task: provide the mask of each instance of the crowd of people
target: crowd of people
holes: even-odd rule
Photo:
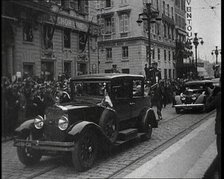
[[[162,120],[162,115],[161,110],[167,106],[165,105],[172,103],[172,105],[175,105],[175,96],[181,93],[184,89],[184,85],[186,81],[187,80],[176,78],[178,79],[167,79],[161,80],[161,79],[156,83],[154,85],[149,81],[146,82],[151,89],[150,88],[149,94],[151,97],[151,107],[154,106],[158,107],[157,108],[157,112],[158,118],[160,120]]]
[[[13,80],[13,81],[6,77],[2,77],[2,84],[1,82],[2,90],[2,132],[3,136],[6,136],[12,134],[16,127],[26,120],[36,116],[37,115],[42,115],[47,107],[55,103],[61,102],[65,102],[69,101],[70,96],[69,95],[71,91],[68,78],[62,76],[55,80],[48,81],[40,78],[30,77],[20,78]],[[185,81],[178,79],[176,80],[160,80],[156,88],[152,89],[150,95],[152,96],[151,101],[153,105],[157,106],[157,113],[160,119],[162,118],[161,111],[162,107],[166,107],[167,104],[172,103],[174,104],[174,96],[182,91],[183,85]]]
[[[69,79],[63,78],[62,77],[57,80],[53,80],[49,81],[38,78],[27,77],[23,79],[19,78],[13,81],[6,77],[2,77],[1,88],[2,86],[2,135],[5,136],[12,134],[16,127],[24,121],[30,118],[34,117],[39,114],[43,114],[45,109],[49,106],[55,103],[60,102],[60,100],[69,100],[70,96],[69,95],[70,92]],[[64,92],[65,93],[67,97],[63,96]]]

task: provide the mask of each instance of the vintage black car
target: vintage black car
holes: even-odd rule
[[[57,154],[59,152],[71,152],[72,156],[72,161],[75,169],[79,171],[84,171],[92,167],[96,158],[96,154],[102,150],[107,150],[136,138],[145,139],[150,139],[152,132],[152,128],[159,127],[154,112],[150,107],[150,102],[149,97],[144,92],[144,78],[142,75],[120,74],[104,74],[84,75],[78,76],[70,81],[71,93],[71,99],[68,103],[56,104],[47,108],[44,115],[38,115],[36,118],[26,121],[17,128],[14,144],[17,148],[18,159],[25,165],[30,165],[38,162],[43,155]]]
[[[176,113],[180,113],[183,110],[190,110],[195,109],[201,111],[207,112],[215,108],[215,99],[212,95],[212,91],[214,90],[214,86],[212,81],[210,80],[199,80],[195,81],[189,81],[185,83],[185,91],[184,91],[179,95],[175,96],[175,101],[176,105],[174,105],[176,112]]]

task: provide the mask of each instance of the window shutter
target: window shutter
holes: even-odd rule
[[[127,14],[125,14],[124,17],[124,31],[127,32],[128,32],[129,19]]]
[[[111,32],[114,33],[115,33],[115,18],[113,17],[111,17]]]

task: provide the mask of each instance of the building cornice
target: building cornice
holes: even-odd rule
[[[148,42],[148,38],[142,36],[139,36],[135,37],[126,38],[118,39],[113,39],[101,41],[98,42],[100,46],[101,45],[105,45],[103,44],[107,45],[115,43],[126,42],[131,41],[135,41],[139,40],[140,41],[144,41],[147,46]],[[165,47],[171,48],[175,48],[175,43],[171,44],[170,42],[169,44],[165,42],[155,40],[151,39],[151,43],[154,44],[158,44]]]

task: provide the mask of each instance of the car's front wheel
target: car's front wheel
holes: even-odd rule
[[[97,138],[95,134],[93,131],[87,130],[81,135],[80,139],[76,142],[75,143],[74,149],[72,152],[72,160],[75,170],[80,171],[85,171],[91,168],[93,165],[96,159],[98,149]]]
[[[118,120],[114,112],[107,110],[105,110],[102,115],[100,119],[99,124],[107,137],[108,137],[111,142],[112,143],[113,143],[117,140],[118,134],[118,127],[119,129],[118,124],[119,126]]]
[[[175,108],[177,114],[180,114],[181,109],[177,108]]]
[[[38,150],[33,149],[29,147],[17,147],[17,154],[19,159],[23,164],[28,166],[29,165],[33,165],[39,162],[42,156],[40,151]],[[28,141],[29,139],[30,141],[30,137],[28,136],[24,138]]]

